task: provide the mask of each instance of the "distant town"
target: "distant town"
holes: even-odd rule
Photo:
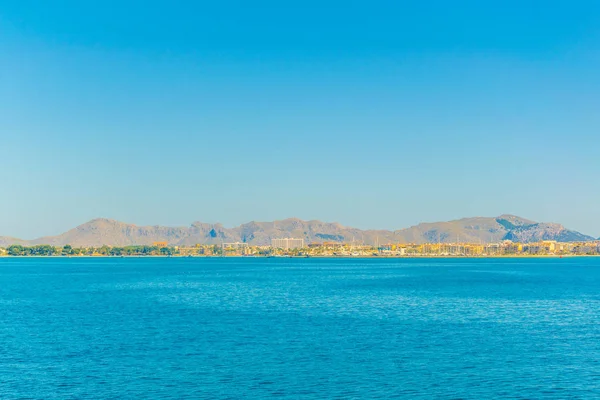
[[[208,245],[199,244],[189,247],[171,246],[166,242],[155,242],[150,245],[84,247],[39,245],[31,246],[13,245],[0,249],[0,256],[165,256],[188,257],[481,257],[514,256],[571,256],[600,255],[600,241],[575,242],[542,241],[534,243],[517,243],[507,240],[497,243],[436,243],[414,244],[383,244],[374,246],[361,244],[337,242],[325,242],[305,244],[304,239],[298,238],[278,238],[271,240],[271,246],[253,246],[243,242],[237,242]]]

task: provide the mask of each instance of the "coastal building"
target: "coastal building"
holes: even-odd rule
[[[222,250],[224,255],[228,254],[241,255],[247,255],[251,253],[249,244],[245,242],[233,242],[229,243],[222,243]]]
[[[234,249],[238,249],[245,248],[249,247],[249,244],[245,242],[235,242],[231,243],[224,243],[222,244],[223,248]]]
[[[542,241],[542,245],[545,247],[547,252],[554,253],[556,250],[557,245],[557,241],[553,241],[547,240],[546,241]]]
[[[271,247],[275,248],[279,248],[287,250],[289,249],[304,248],[304,239],[298,238],[282,238],[280,239],[271,239]]]

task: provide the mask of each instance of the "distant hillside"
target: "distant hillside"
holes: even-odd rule
[[[526,243],[542,240],[554,240],[563,242],[586,241],[594,240],[593,237],[570,230],[559,224],[553,223],[539,223],[512,215],[502,215],[495,218],[479,217],[462,219],[448,222],[426,223],[395,232],[400,238],[399,242],[412,242],[416,243],[429,242],[454,242],[458,241],[465,242],[480,242],[484,243],[495,242],[502,240],[509,240]]]
[[[591,241],[595,238],[564,228],[561,224],[551,223],[540,223],[511,215],[503,215],[495,218],[481,217],[467,218],[446,222],[424,223],[408,228],[395,231],[383,230],[362,230],[333,223],[328,223],[314,220],[306,221],[294,218],[270,222],[250,222],[234,228],[226,228],[219,224],[210,224],[195,221],[190,227],[138,226],[108,219],[95,219],[57,236],[50,236],[28,241],[9,237],[0,237],[0,246],[5,247],[12,244],[30,245],[45,244],[60,246],[67,244],[78,247],[107,245],[111,246],[148,245],[158,241],[165,241],[172,245],[187,246],[197,244],[219,244],[223,242],[244,242],[254,245],[269,245],[272,238],[294,237],[304,238],[306,243],[321,242],[349,242],[369,244],[398,243],[453,242],[477,242],[486,243],[507,240],[522,242],[532,242],[541,240],[572,241]]]

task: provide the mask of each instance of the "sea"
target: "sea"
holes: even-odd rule
[[[0,399],[470,399],[600,399],[600,258],[561,258],[420,259],[296,258],[0,258]]]

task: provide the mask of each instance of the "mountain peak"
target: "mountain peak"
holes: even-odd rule
[[[95,218],[79,226],[93,225],[110,224],[114,225],[121,224],[126,224],[117,220],[105,218]]]

